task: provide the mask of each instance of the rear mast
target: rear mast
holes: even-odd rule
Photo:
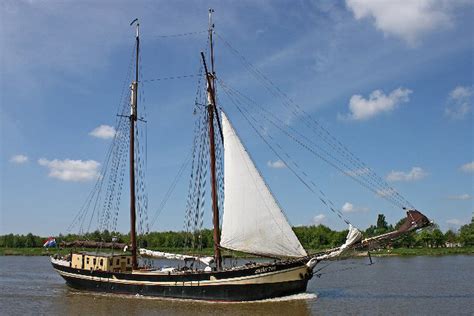
[[[135,127],[137,119],[138,91],[139,65],[139,23],[137,18],[129,24],[132,25],[136,24],[136,46],[135,79],[131,84],[131,110],[129,118],[130,120],[130,192],[130,238],[132,258],[132,270],[138,269],[137,254],[136,227],[136,212],[135,179]]]
[[[208,71],[204,55],[201,51],[201,55],[206,74],[207,83],[208,103],[209,136],[210,142],[210,158],[211,180],[212,209],[213,211],[213,220],[214,258],[217,270],[222,270],[222,259],[220,249],[220,242],[219,215],[218,202],[217,189],[216,168],[215,145],[214,118],[214,113],[218,124],[220,132],[221,132],[219,120],[217,113],[215,93],[215,77],[214,62],[213,39],[213,31],[214,25],[212,21],[212,14],[214,11],[211,7],[209,10],[209,36],[210,50],[211,72]]]

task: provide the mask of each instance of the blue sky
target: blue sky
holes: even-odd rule
[[[134,42],[134,32],[128,23],[137,16],[141,22],[143,79],[196,74],[199,67],[199,53],[206,45],[206,33],[168,39],[159,36],[200,31],[207,29],[207,8],[214,7],[216,30],[308,113],[318,120],[350,149],[413,204],[445,229],[456,228],[470,221],[474,209],[473,92],[473,2],[436,0],[414,1],[139,1],[7,1],[1,3],[1,148],[0,233],[33,233],[47,235],[65,231],[92,187],[110,141],[110,128],[113,124]],[[148,126],[148,173],[149,215],[153,215],[191,146],[196,78],[145,83],[144,87]],[[264,145],[223,94],[222,103],[262,173],[294,226],[323,223],[339,230],[345,225],[318,201]],[[403,211],[386,202],[304,151],[295,150],[293,157],[300,162],[311,177],[356,226],[364,228],[375,222],[377,214],[383,212],[391,223],[404,216]],[[302,125],[298,118],[291,118],[281,104],[252,79],[218,37],[216,43],[216,70],[220,78],[258,101],[293,126]],[[189,174],[187,170],[153,230],[182,229]],[[127,201],[123,200],[118,229],[127,231]],[[210,226],[211,214],[207,211],[205,225]]]

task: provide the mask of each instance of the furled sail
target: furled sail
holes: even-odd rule
[[[362,233],[356,228],[349,224],[349,229],[348,234],[347,234],[345,243],[338,248],[334,250],[329,253],[316,257],[317,260],[321,260],[333,258],[339,256],[347,250],[352,246],[362,240]]]
[[[209,265],[214,261],[214,257],[200,257],[180,254],[170,253],[158,251],[149,250],[144,248],[140,248],[139,251],[140,255],[143,256],[157,258],[162,258],[172,260],[181,260],[186,261],[188,260],[199,261],[207,265]]]
[[[323,260],[327,260],[335,258],[341,255],[355,245],[361,242],[363,234],[356,228],[349,224],[348,234],[347,234],[345,243],[339,247],[329,250],[325,253],[314,257],[305,264],[310,268],[313,269],[319,261]]]
[[[308,255],[294,233],[278,204],[272,195],[263,179],[226,116],[222,112],[222,123],[224,139],[224,210],[222,223],[221,246],[233,250],[256,254],[279,257],[302,257]]]

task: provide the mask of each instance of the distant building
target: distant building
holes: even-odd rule
[[[457,242],[446,242],[445,245],[446,248],[452,248],[461,247],[461,243]]]

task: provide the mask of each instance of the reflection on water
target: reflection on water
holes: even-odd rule
[[[218,302],[208,302],[188,300],[152,298],[104,294],[94,294],[81,292],[70,290],[66,297],[65,309],[60,312],[73,315],[86,314],[98,314],[102,315],[111,314],[147,314],[154,313],[166,315],[194,315],[199,314],[214,315],[266,315],[270,314],[275,315],[311,315],[311,309],[310,302],[316,298],[316,295],[310,293],[284,298],[253,302],[230,303]],[[90,302],[84,307],[85,302]],[[77,306],[81,306],[80,310]]]
[[[319,278],[315,277],[310,281],[307,293],[256,302],[224,303],[152,298],[139,296],[99,294],[79,291],[68,288],[62,279],[52,270],[47,257],[0,257],[0,310],[2,315],[37,314],[97,315],[150,314],[173,315],[290,315],[337,314],[398,314],[435,315],[439,314],[474,315],[474,277],[472,270],[474,263],[474,256],[448,256],[442,257],[385,258],[376,260],[376,264],[368,266],[366,260],[361,259],[336,262],[323,269]]]

